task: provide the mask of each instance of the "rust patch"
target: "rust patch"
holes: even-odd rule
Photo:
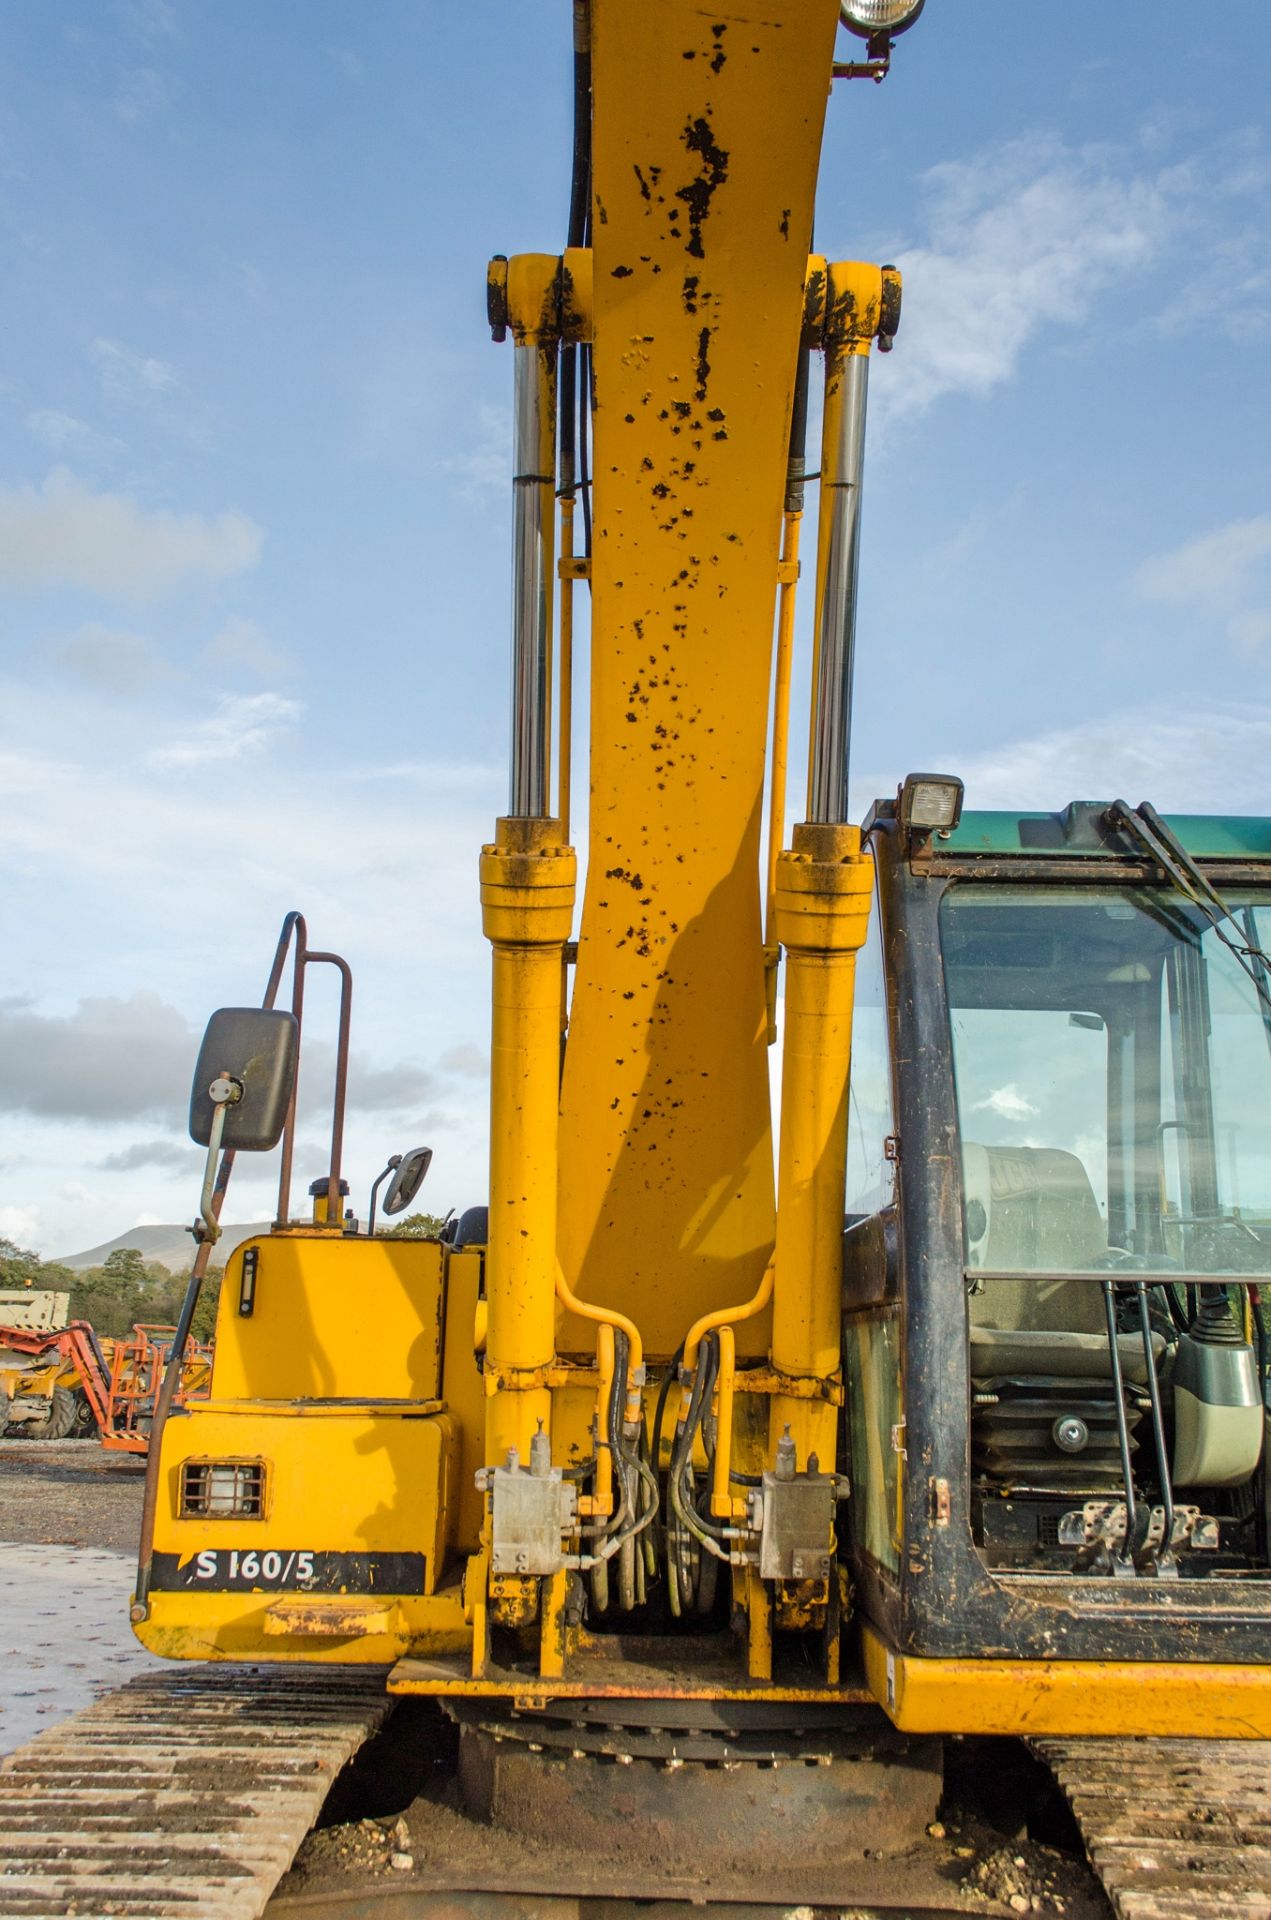
[[[699,333],[695,369],[696,380],[695,397],[699,400],[705,400],[711,369],[709,355],[709,349],[712,329],[704,326]]]
[[[823,268],[816,268],[808,274],[805,295],[804,324],[806,338],[803,344],[820,347],[820,317],[824,308],[827,276]]]
[[[688,123],[683,136],[687,150],[701,158],[702,166],[697,178],[689,185],[677,190],[676,198],[684,203],[687,210],[689,229],[687,251],[695,258],[705,258],[702,236],[713,196],[728,177],[729,153],[717,144],[709,121],[703,115]]]
[[[842,353],[848,342],[854,335],[856,304],[855,296],[849,287],[844,287],[836,291],[835,297],[828,303],[825,314],[824,335],[824,347],[827,357]]]
[[[554,318],[554,325],[558,328],[562,342],[578,342],[584,338],[587,330],[587,320],[577,296],[577,292],[573,276],[562,260],[557,279],[556,296],[557,312]],[[550,331],[548,315],[545,309],[544,324]]]

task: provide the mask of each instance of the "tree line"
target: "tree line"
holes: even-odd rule
[[[115,1248],[100,1265],[78,1270],[46,1259],[0,1236],[0,1291],[29,1288],[70,1293],[69,1319],[87,1320],[101,1337],[126,1337],[136,1323],[174,1326],[183,1301],[188,1275],[146,1258],[137,1248]],[[212,1339],[224,1266],[210,1264],[192,1323],[193,1338],[206,1342]],[[418,1212],[381,1231],[384,1238],[435,1238],[444,1223],[443,1217]]]
[[[162,1263],[147,1259],[136,1248],[116,1248],[101,1265],[75,1270],[0,1238],[0,1289],[30,1288],[70,1293],[68,1319],[89,1321],[100,1337],[126,1337],[136,1323],[174,1326],[185,1294],[187,1275],[174,1273]],[[194,1317],[192,1330],[195,1340],[206,1341],[212,1338],[223,1267],[210,1267]]]

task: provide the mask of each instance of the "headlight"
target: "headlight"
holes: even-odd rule
[[[841,22],[852,32],[865,39],[879,35],[896,36],[912,25],[922,11],[925,0],[841,0]]]

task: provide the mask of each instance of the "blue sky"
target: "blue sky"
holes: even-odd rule
[[[0,882],[0,1229],[52,1255],[194,1209],[199,1158],[183,1137],[186,1077],[209,1008],[256,998],[282,912],[301,905],[316,943],[346,952],[357,977],[349,1162],[358,1206],[387,1152],[426,1140],[437,1154],[422,1200],[440,1210],[483,1198],[487,958],[477,916],[476,860],[505,790],[510,362],[482,326],[486,256],[562,244],[568,181],[569,8],[323,0],[9,0],[0,34],[0,207],[5,261],[0,406]],[[913,765],[960,771],[972,803],[1051,806],[1117,792],[1167,808],[1267,810],[1271,640],[1271,152],[1264,120],[1271,9],[1237,0],[1216,24],[1181,0],[991,6],[984,0],[931,0],[882,87],[838,85],[830,107],[816,235],[829,254],[898,261],[907,295],[897,351],[873,370],[853,782],[862,807]],[[309,1073],[299,1167],[304,1183],[321,1168],[322,1046]],[[269,1173],[240,1162],[233,1218],[268,1213]],[[315,1040],[332,1008],[314,989]]]

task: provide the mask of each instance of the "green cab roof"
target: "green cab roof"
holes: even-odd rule
[[[941,854],[1039,857],[1043,855],[1122,857],[1129,850],[1123,836],[1107,833],[1102,817],[1111,802],[1075,802],[1057,814],[1005,811],[965,811],[957,828],[938,844]],[[1271,817],[1169,814],[1161,816],[1193,858],[1229,861],[1271,860]]]

